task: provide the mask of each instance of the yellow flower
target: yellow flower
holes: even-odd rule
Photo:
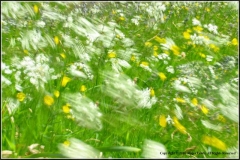
[[[56,98],[58,98],[60,94],[61,93],[57,90],[53,92],[55,93],[54,94]]]
[[[144,61],[140,63],[144,66],[148,66],[149,64],[150,63]]]
[[[55,44],[58,45],[59,44],[59,40],[58,36],[55,36],[54,39]]]
[[[193,30],[197,31],[195,32],[200,32],[204,29],[200,26],[195,26],[197,27],[193,27]]]
[[[154,44],[153,50],[156,51],[158,50],[158,46],[155,46]]]
[[[62,107],[64,113],[70,113],[70,109],[69,106],[71,105],[67,104]]]
[[[160,115],[159,120],[159,125],[162,127],[166,127],[167,123],[165,115]]]
[[[161,72],[158,74],[161,80],[164,81],[167,79],[167,78],[164,73]]]
[[[201,109],[204,114],[208,114],[208,110],[209,112],[208,108],[207,108],[203,105],[202,104]]]
[[[23,50],[24,53],[28,55],[28,50],[24,49],[26,50]]]
[[[178,97],[175,99],[177,102],[183,103],[187,102],[183,99]]]
[[[179,55],[180,54],[179,49],[179,47],[175,45],[172,45],[171,48],[172,52],[173,50],[174,55]]]
[[[126,19],[122,16],[118,18],[120,19],[118,20],[124,21]]]
[[[151,97],[155,96],[155,92],[153,88],[150,88],[150,96],[153,96]]]
[[[85,92],[87,89],[85,85],[81,85],[80,90],[81,92]]]
[[[112,10],[112,14],[116,14],[116,11],[114,10]]]
[[[215,46],[217,45],[211,44],[208,46],[214,50],[214,52],[218,52],[219,51],[219,47]]]
[[[203,143],[214,147],[219,149],[223,151],[226,151],[227,148],[224,142],[223,142],[217,138],[213,136],[214,137],[204,136],[203,135],[202,141]]]
[[[67,119],[70,119],[74,120],[74,118],[71,114],[67,114],[66,118],[67,116]]]
[[[122,37],[120,35],[116,35],[116,38],[120,39]]]
[[[33,8],[34,12],[37,13],[39,12],[39,9],[37,5],[34,5]]]
[[[53,105],[54,101],[54,100],[51,96],[47,95],[45,96],[44,97],[44,103],[48,106],[49,106]]]
[[[197,106],[198,104],[198,100],[195,98],[193,98],[192,101],[191,101],[194,106]]]
[[[24,100],[26,96],[23,92],[19,92],[21,93],[17,93],[17,98],[20,102]]]
[[[70,144],[70,142],[69,141],[64,141],[63,145],[64,144],[67,148]]]
[[[167,50],[163,50],[164,53],[169,55],[169,51]]]
[[[150,42],[145,42],[145,46],[147,47],[151,47],[152,45],[152,43]]]
[[[61,82],[62,87],[65,87],[67,83],[71,80],[69,77],[64,76],[62,80],[62,84]]]
[[[237,46],[238,45],[238,41],[235,37],[231,42],[233,46],[234,45]]]
[[[153,54],[156,58],[158,55],[157,51],[154,51]]]
[[[210,9],[208,7],[204,9],[207,10],[205,11],[210,12]]]
[[[63,59],[67,58],[65,57],[67,56],[63,53],[60,54]]]
[[[115,58],[116,57],[116,53],[114,51],[110,51],[108,54],[108,57],[111,58]]]
[[[174,117],[173,120],[174,124],[173,124],[181,133],[186,134],[187,132],[186,133],[186,128],[182,125],[181,125],[176,117]]]
[[[166,39],[165,38],[161,38],[158,36],[157,36],[153,39],[156,41],[160,43],[166,43]]]
[[[131,57],[131,61],[133,61],[133,63],[136,59],[136,58],[133,54]]]
[[[217,117],[217,119],[221,122],[225,123],[226,121],[226,119],[224,118],[225,117],[219,114]]]
[[[184,32],[183,35],[185,39],[190,39],[190,36],[189,32]]]
[[[206,55],[202,53],[199,53],[199,54],[202,58],[206,58]]]

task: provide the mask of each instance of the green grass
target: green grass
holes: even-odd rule
[[[237,111],[238,99],[238,80],[234,81],[238,76],[238,11],[228,2],[153,2],[149,3],[143,2],[60,2],[2,2],[2,76],[11,82],[11,85],[2,79],[2,151],[9,150],[13,153],[8,157],[17,158],[27,158],[42,157],[55,158],[68,157],[65,152],[60,152],[60,144],[76,138],[102,153],[104,158],[153,158],[160,157],[159,151],[154,147],[156,155],[143,155],[146,140],[152,140],[165,146],[168,158],[225,158],[229,156],[221,152],[230,152],[234,158],[238,139],[238,115]],[[164,126],[160,125],[159,116],[172,117],[176,116],[180,124],[188,134],[184,134],[179,129],[177,123]],[[29,146],[36,143],[45,146],[42,150],[38,148],[37,154],[30,151]],[[141,100],[148,97],[153,101],[148,108],[143,108],[144,104],[139,104]],[[217,25],[217,35],[203,26],[208,24]],[[78,148],[77,152],[79,157],[86,158],[93,155],[82,155],[93,150],[89,149],[85,152]],[[197,32],[195,26],[201,27],[192,23],[193,19],[197,19],[201,24],[202,31]],[[205,41],[201,44],[197,44],[193,38],[194,34]],[[70,103],[70,113],[65,113],[62,107]],[[70,67],[76,65],[75,69],[82,74],[78,77],[76,72],[72,73]],[[209,140],[204,142],[204,136],[215,137],[219,140]],[[149,89],[149,93],[140,99],[141,91]],[[71,79],[66,85],[62,85],[64,76]],[[132,19],[139,15],[138,25],[134,24]],[[188,31],[192,38],[186,38],[183,33]],[[213,127],[204,125],[202,121],[208,121]],[[109,52],[115,52],[115,57],[109,58]],[[165,9],[157,10],[159,4],[164,5]],[[52,96],[53,100],[46,101],[46,95]],[[187,88],[188,92],[179,90],[181,86]],[[198,99],[196,107],[192,102],[194,98]],[[175,98],[182,98],[185,102],[178,102]],[[80,91],[82,85],[86,87],[86,91]],[[165,75],[166,79],[161,78],[160,71]],[[165,43],[170,43],[167,48],[162,47]],[[225,121],[218,120],[218,116],[222,116]],[[169,67],[173,68],[175,72],[169,72]],[[154,90],[154,94],[150,95],[150,88]],[[41,55],[47,59],[38,60]],[[149,68],[143,68],[146,61]],[[59,96],[54,95],[55,90],[59,92]],[[37,23],[45,23],[44,28]],[[145,42],[150,42],[152,46],[147,46]],[[188,135],[193,139],[188,142]],[[96,108],[92,109],[91,105],[95,104]],[[167,59],[162,58],[164,52]],[[71,146],[72,140],[70,146],[66,147],[66,152]],[[53,37],[59,38],[58,43]],[[33,76],[39,76],[36,81]],[[211,151],[216,154],[206,154]],[[25,95],[21,100],[20,94]],[[196,154],[203,151],[205,154]],[[189,82],[193,77],[195,81]],[[192,152],[188,154],[179,152]],[[51,77],[56,74],[56,78]],[[132,82],[131,86],[128,80]]]

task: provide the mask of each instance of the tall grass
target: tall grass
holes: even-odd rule
[[[48,158],[184,158],[229,158],[238,157],[238,47],[238,9],[233,2],[2,2],[1,12],[2,20],[2,60],[1,64],[2,94],[2,157],[21,158],[43,157]]]

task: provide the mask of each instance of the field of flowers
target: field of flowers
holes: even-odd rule
[[[238,76],[238,2],[1,2],[1,14],[2,52],[1,71],[2,99],[1,103],[2,127],[2,157],[23,158],[35,158],[39,157],[52,158],[192,158],[231,158],[238,157],[238,129],[239,123]]]

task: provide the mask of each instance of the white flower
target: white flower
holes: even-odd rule
[[[169,73],[174,73],[174,69],[173,66],[169,66],[166,68]]]
[[[152,72],[152,69],[148,66],[141,64],[139,66],[146,70],[150,72]]]
[[[19,106],[20,106],[20,102],[18,100],[11,98],[7,98],[6,102],[7,100],[7,102],[6,106],[9,112],[9,114],[10,114],[14,113]]]
[[[199,44],[200,45],[205,43],[206,39],[202,36],[198,36],[195,34],[193,35],[190,36],[190,37],[194,44]]]
[[[191,93],[191,91],[189,90],[190,89],[185,86],[181,85],[181,81],[177,80],[176,79],[173,85],[173,88],[178,91],[182,92]]]
[[[45,26],[45,22],[43,21],[37,21],[36,23],[37,27],[44,28]]]
[[[163,59],[170,60],[172,58],[168,57],[170,56],[165,53],[161,53],[163,54],[159,54],[158,57],[159,59]]]
[[[176,116],[178,119],[182,119],[183,117],[181,108],[176,104],[175,103],[175,107],[176,109],[174,111]]]
[[[174,123],[171,117],[170,116],[169,114],[167,118],[166,119],[166,120],[168,124],[173,124]]]
[[[4,83],[8,86],[12,84],[12,82],[6,78],[2,75],[1,74],[1,79],[2,83]]]
[[[136,98],[137,106],[140,108],[151,108],[153,104],[154,105],[157,101],[157,99],[154,95],[154,97],[150,97],[150,89],[146,88],[147,89],[141,90],[136,91],[136,95],[137,93]]]
[[[205,25],[203,26],[209,30],[209,31],[215,33],[213,34],[218,34],[218,30],[217,32],[218,27],[216,25],[208,24],[209,25]]]
[[[222,131],[222,127],[219,125],[215,125],[206,120],[201,120],[202,124],[207,128],[212,129],[218,131]]]
[[[123,74],[117,74],[110,72],[104,72],[103,74],[105,78],[105,84],[103,89],[105,94],[117,100],[117,102],[126,106],[130,107],[143,108],[143,107],[150,108],[151,106],[152,105],[156,103],[156,97],[150,97],[150,90],[148,89],[143,90],[139,90],[137,85],[134,85],[131,81],[129,77]]]
[[[208,55],[206,57],[207,62],[208,61],[212,61],[213,57],[214,56]]]
[[[166,159],[167,157],[167,151],[164,145],[160,143],[150,140],[145,140],[143,146],[143,151],[142,156],[145,158],[162,158]]]
[[[78,123],[78,125],[92,129],[101,130],[102,128],[101,118],[102,114],[99,110],[99,108],[93,103],[91,99],[88,98],[83,96],[79,93],[65,93],[67,94],[63,95],[64,99],[69,103],[72,109],[72,113]]]
[[[168,50],[172,48],[174,45],[175,47],[175,42],[170,38],[166,38],[166,43],[161,44],[162,46],[163,51],[164,50]]]
[[[125,47],[130,47],[134,45],[133,39],[132,41],[130,38],[123,38],[122,41]]]
[[[192,20],[193,25],[200,26],[201,26],[201,22],[195,18]]]
[[[83,159],[90,158],[99,158],[100,152],[91,146],[83,142],[82,141],[75,138],[71,138],[69,139],[70,145],[68,146],[63,145],[65,144],[59,144],[58,147],[62,155],[63,154],[65,157],[70,158],[85,158]]]

